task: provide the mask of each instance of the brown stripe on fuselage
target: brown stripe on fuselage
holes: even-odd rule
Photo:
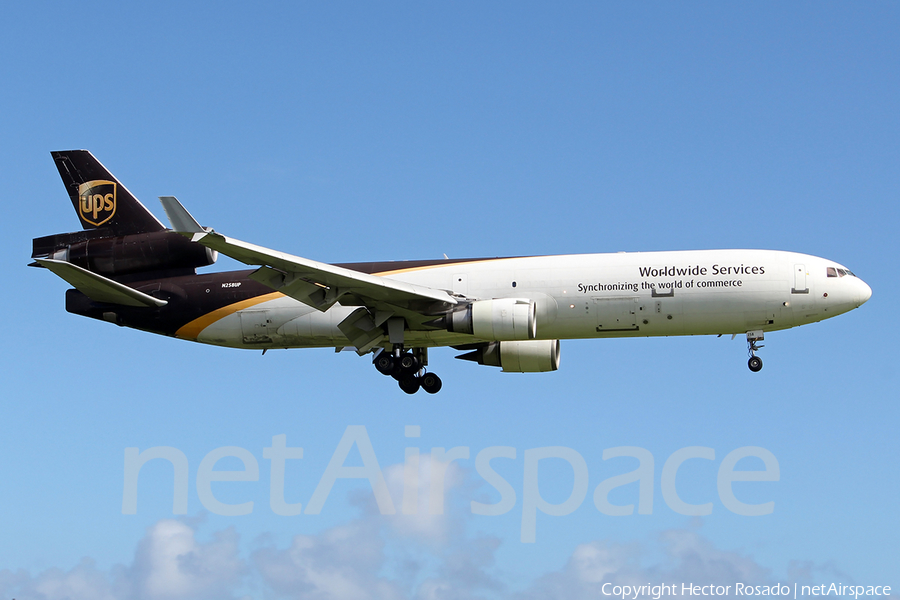
[[[431,261],[404,261],[392,264],[390,263],[376,263],[380,266],[386,267],[399,265],[405,263],[427,263],[417,265],[378,271],[370,273],[379,276],[387,276],[420,271],[433,268],[444,267],[460,264],[475,262],[489,262],[510,260],[517,257],[498,257],[496,258],[491,258],[452,260],[447,259]]]
[[[520,257],[495,257],[489,258],[439,259],[390,261],[349,263],[338,263],[334,265],[368,274],[381,276],[422,270],[430,268],[443,267],[468,263],[497,261]]]

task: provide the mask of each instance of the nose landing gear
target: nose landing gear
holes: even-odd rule
[[[427,348],[414,348],[410,351],[405,351],[401,345],[395,345],[392,353],[385,351],[378,352],[373,360],[374,367],[381,373],[397,380],[401,390],[408,394],[415,394],[420,388],[430,394],[438,393],[442,386],[442,380],[435,374],[424,371],[427,364]]]
[[[748,352],[750,357],[748,361],[748,367],[753,372],[759,372],[763,366],[763,360],[754,353],[764,347],[764,345],[758,345],[756,342],[764,340],[764,332],[761,330],[747,331]]]

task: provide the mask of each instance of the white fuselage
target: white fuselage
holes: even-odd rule
[[[784,329],[829,318],[858,307],[871,296],[871,288],[841,265],[829,260],[793,252],[758,250],[708,250],[500,258],[381,272],[380,276],[451,292],[470,299],[518,298],[534,300],[536,307],[537,339],[728,334]],[[350,343],[336,326],[357,307],[336,305],[324,313],[275,291],[227,312],[190,336],[200,342],[241,348],[342,347]],[[465,344],[481,340],[471,335],[437,331],[406,331],[406,345],[423,347]]]

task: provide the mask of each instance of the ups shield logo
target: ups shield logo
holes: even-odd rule
[[[79,197],[79,214],[82,220],[90,224],[98,227],[111,220],[116,211],[116,182],[101,180],[95,180],[81,184],[78,189]]]

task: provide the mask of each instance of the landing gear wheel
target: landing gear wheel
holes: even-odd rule
[[[420,379],[422,388],[429,394],[434,394],[441,390],[442,385],[442,381],[436,374],[430,373],[425,373]]]
[[[381,373],[385,375],[391,375],[395,367],[395,360],[387,352],[383,352],[375,358],[374,363],[375,368]]]
[[[748,361],[748,365],[749,369],[753,372],[758,372],[762,369],[763,365],[762,359],[757,356],[752,356]]]
[[[399,367],[402,373],[407,374],[415,373],[419,368],[419,362],[414,355],[410,353],[406,353],[401,356],[398,362]]]
[[[421,383],[419,378],[415,376],[409,376],[403,378],[399,380],[399,386],[401,390],[408,394],[414,394],[420,389]]]

